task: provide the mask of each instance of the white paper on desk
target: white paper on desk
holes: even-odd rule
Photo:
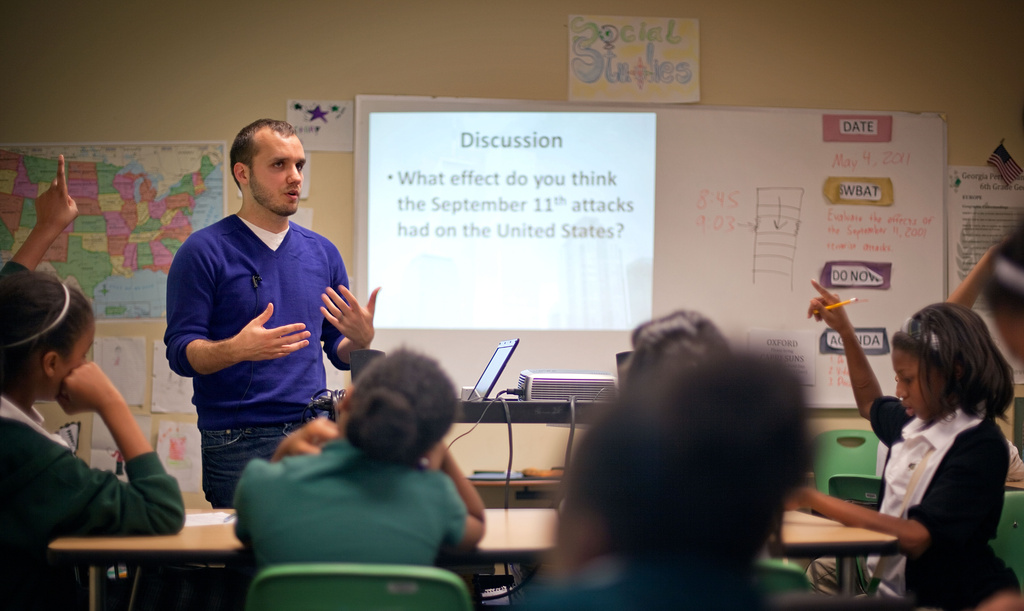
[[[145,337],[99,337],[94,340],[93,348],[94,354],[93,359],[110,379],[129,405],[142,406],[144,402],[144,393],[146,369]]]
[[[127,481],[127,476],[124,469],[124,460],[109,430],[101,418],[94,414],[93,421],[90,451],[90,464],[92,468],[114,472],[121,481]],[[149,439],[151,428],[151,417],[147,415],[132,414],[136,422],[146,438]]]
[[[201,442],[199,430],[194,423],[160,420],[156,452],[168,473],[176,479],[182,492],[199,492],[201,484]]]
[[[193,387],[191,379],[180,376],[171,370],[166,355],[166,345],[161,341],[154,341],[153,348],[152,393],[151,411],[155,413],[195,413],[195,409],[191,402]]]
[[[205,512],[199,513],[186,514],[184,527],[197,526],[218,525],[226,523],[233,522],[235,518],[235,514],[226,512]]]

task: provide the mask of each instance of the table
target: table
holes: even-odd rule
[[[780,554],[791,557],[812,558],[820,556],[836,556],[841,580],[840,589],[845,594],[855,593],[856,557],[874,554],[896,554],[899,550],[898,541],[895,536],[860,528],[848,527],[829,519],[797,511],[786,511],[783,520],[781,534]]]
[[[48,557],[51,564],[90,564],[90,608],[97,611],[104,608],[105,566],[118,561],[141,565],[196,563],[253,565],[253,554],[234,536],[234,521],[204,526],[187,526],[179,534],[162,536],[125,536],[61,537],[50,543]],[[541,560],[554,547],[557,513],[554,509],[530,508],[486,509],[486,532],[477,549],[469,552],[445,552],[438,557],[438,565],[447,566],[481,563],[534,562]],[[895,553],[898,548],[896,537],[858,528],[846,527],[834,521],[804,513],[787,511],[783,520],[780,550],[783,555],[794,557],[815,557],[821,555],[835,555],[845,561],[861,555]]]
[[[187,526],[178,534],[158,536],[128,536],[60,537],[49,544],[48,559],[51,564],[89,564],[90,611],[105,609],[105,567],[114,562],[124,562],[137,565],[152,565],[190,563],[236,565],[246,566],[254,563],[253,554],[235,537],[233,520],[213,525]],[[558,514],[552,509],[517,508],[513,509],[485,509],[486,530],[484,536],[476,550],[465,552],[448,552],[439,556],[438,564],[444,566],[508,562],[536,562],[553,547]],[[189,510],[189,514],[208,513]]]

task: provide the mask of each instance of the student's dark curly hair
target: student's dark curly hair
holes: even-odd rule
[[[258,151],[255,142],[255,136],[258,131],[264,128],[268,128],[279,135],[286,138],[295,135],[294,127],[289,123],[285,121],[264,118],[257,120],[243,128],[236,136],[231,147],[229,156],[232,177],[234,174],[233,169],[236,163],[242,163],[248,167],[252,168],[252,161]],[[241,188],[236,177],[234,178],[237,187]]]
[[[415,466],[428,450],[443,438],[454,420],[457,407],[457,401],[453,383],[434,359],[407,350],[399,350],[384,358],[376,359],[360,374],[358,382],[352,390],[350,415],[346,430],[347,439],[371,458]]]
[[[79,289],[64,286],[55,276],[43,272],[21,271],[0,279],[0,388],[6,390],[10,382],[25,376],[25,369],[33,361],[32,356],[43,351],[56,351],[63,357],[67,357],[75,343],[93,321],[93,315],[89,301]]]
[[[645,378],[651,382],[619,396],[617,404],[586,432],[567,474],[563,520],[590,515],[597,516],[606,530],[609,552],[628,557],[665,559],[692,552],[729,566],[746,567],[766,541],[787,493],[803,481],[809,464],[810,448],[804,392],[795,375],[777,364],[746,355],[720,354],[693,365],[667,361],[654,366],[658,375]]]
[[[696,311],[688,310],[679,310],[670,314],[642,323],[632,333],[633,350],[625,365],[625,389],[630,383],[644,384],[647,373],[668,361],[684,367],[693,366],[708,359],[727,354],[730,349],[726,340],[714,323]]]
[[[1012,369],[994,342],[983,320],[969,308],[954,303],[936,303],[922,309],[905,322],[902,329],[893,335],[893,349],[902,351],[917,358],[919,365],[918,377],[923,388],[936,393],[946,414],[960,406],[965,412],[990,419],[1003,416],[1013,397]],[[937,372],[945,382],[943,388],[930,390],[927,386],[933,372]]]

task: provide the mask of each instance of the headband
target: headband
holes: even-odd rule
[[[912,338],[917,341],[928,344],[931,349],[935,351],[939,351],[939,341],[935,333],[930,331],[925,335],[922,328],[922,323],[920,319],[914,316],[905,321],[901,327],[901,331],[907,334]]]
[[[1000,255],[996,260],[994,266],[994,275],[1001,285],[1024,297],[1024,270],[1022,270],[1003,256]]]
[[[19,346],[33,341],[45,335],[55,329],[64,319],[69,309],[70,301],[70,294],[67,286],[62,283],[61,285],[64,291],[65,300],[62,308],[55,320],[42,330],[33,335],[18,341],[6,345],[5,348],[9,348]]]

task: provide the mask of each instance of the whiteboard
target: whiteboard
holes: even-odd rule
[[[368,294],[366,238],[366,145],[369,113],[410,111],[649,112],[657,113],[652,316],[659,316],[681,308],[696,309],[714,320],[736,347],[745,347],[751,335],[763,336],[765,331],[819,338],[825,327],[806,318],[811,278],[818,278],[827,262],[848,261],[891,264],[888,289],[837,289],[841,296],[868,300],[849,309],[856,327],[884,328],[890,336],[913,311],[945,298],[945,223],[946,125],[940,114],[695,106],[621,105],[394,96],[358,96],[356,100],[355,265],[352,271],[358,296]],[[486,331],[379,329],[373,347],[386,350],[405,345],[436,355],[458,385],[473,385],[498,340],[520,336],[520,345],[497,388],[514,387],[520,370],[545,368],[615,370],[614,353],[629,349],[629,331]],[[854,407],[842,355],[815,352],[804,368],[812,374],[807,387],[810,403],[817,407]],[[825,141],[823,123],[825,114],[891,117],[891,140],[884,142]],[[886,180],[891,186],[891,206],[833,204],[825,194],[829,178]],[[424,299],[457,300],[469,292],[485,292],[500,300],[504,291],[531,291],[530,278],[509,278],[463,287],[461,294],[424,295]],[[885,391],[892,392],[891,358],[887,354],[868,357]],[[379,300],[387,299],[388,287],[383,288]]]

